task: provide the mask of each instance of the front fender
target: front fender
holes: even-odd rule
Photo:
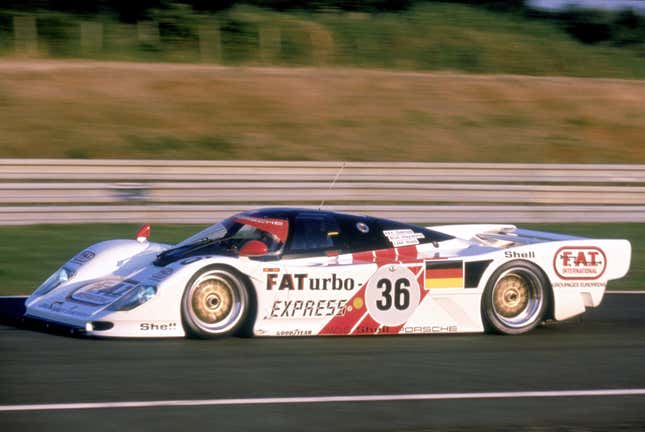
[[[118,274],[126,275],[132,271],[150,264],[158,254],[169,247],[168,245],[149,242],[139,242],[135,240],[108,240],[90,246],[77,254],[63,266],[75,272],[75,276],[69,282],[77,282]]]
[[[115,311],[106,310],[102,313],[93,316],[91,325],[86,325],[88,334],[104,337],[177,337],[186,335],[182,324],[181,303],[184,291],[191,278],[204,267],[215,265],[222,265],[230,267],[246,276],[249,268],[258,264],[246,259],[238,259],[227,257],[213,256],[189,257],[162,267],[153,265],[152,261],[141,269],[132,277],[136,278],[137,284],[146,285],[153,285],[157,287],[157,294],[151,299],[131,310]],[[93,325],[97,322],[106,322],[111,324],[108,329],[102,329]],[[134,255],[133,260],[137,260],[139,255]]]

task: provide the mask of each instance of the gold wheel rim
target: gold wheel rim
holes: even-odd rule
[[[495,287],[493,298],[495,310],[500,315],[506,318],[513,318],[518,316],[527,308],[529,301],[530,288],[524,279],[514,274],[509,274],[498,281]]]
[[[197,318],[201,321],[208,324],[214,324],[219,322],[228,316],[233,308],[233,294],[229,285],[222,280],[206,279],[199,284],[194,290],[191,300],[193,310]]]

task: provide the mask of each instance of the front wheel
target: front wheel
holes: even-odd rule
[[[234,271],[220,266],[209,266],[196,273],[189,282],[183,295],[181,308],[184,327],[188,336],[200,338],[219,338],[232,335],[243,326],[249,312],[250,298],[248,290],[241,276]]]
[[[550,299],[550,290],[548,281],[539,268],[530,262],[520,261],[505,263],[492,275],[485,288],[482,301],[482,315],[487,332],[507,334],[520,334],[530,331],[543,320]]]

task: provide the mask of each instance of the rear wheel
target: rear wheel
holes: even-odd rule
[[[519,334],[527,332],[534,328],[543,320],[549,302],[550,292],[548,281],[539,268],[530,262],[516,261],[503,265],[493,274],[484,291],[482,302],[482,315],[487,332],[506,334]]]
[[[243,326],[249,312],[250,298],[249,291],[242,277],[236,271],[220,266],[209,266],[196,273],[188,283],[182,299],[182,318],[185,330],[188,336],[200,338],[219,338],[232,335]]]

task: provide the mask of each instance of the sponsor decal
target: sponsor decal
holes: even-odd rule
[[[48,309],[54,312],[68,314],[66,315],[82,316],[87,315],[85,311],[77,305],[62,301],[55,301],[50,304],[42,304],[37,307],[47,310]]]
[[[504,256],[507,258],[516,258],[533,259],[536,257],[534,251],[519,252],[515,251],[505,251]]]
[[[600,248],[593,246],[582,246],[580,247],[570,246],[559,248],[554,257],[553,264],[555,272],[561,279],[568,280],[592,280],[600,278],[606,269],[607,263],[606,255]]]
[[[140,331],[169,331],[177,329],[177,323],[172,322],[170,323],[165,323],[161,324],[152,322],[143,322],[145,323],[140,323],[139,328]]]
[[[406,267],[399,265],[388,265],[380,268],[367,283],[364,302],[371,317],[376,323],[389,326],[396,326],[405,323],[420,302],[420,291],[416,276]]]
[[[385,326],[379,326],[378,323],[373,323],[373,325],[369,325],[360,324],[356,327],[352,333],[352,327],[348,326],[332,326],[328,327],[324,334],[348,334],[361,335],[384,334],[392,334],[398,332],[398,328],[392,328]],[[393,330],[397,330],[396,332]]]
[[[321,300],[275,300],[273,304],[269,316],[265,319],[280,318],[298,318],[342,316],[345,312],[347,299],[325,299]]]
[[[91,283],[79,289],[72,294],[71,298],[76,301],[80,301],[94,305],[99,306],[110,304],[131,290],[139,282],[132,280],[106,279]]]
[[[439,325],[437,326],[406,326],[401,329],[399,333],[406,334],[417,334],[440,333],[454,333],[458,332],[458,327],[455,325],[449,325],[445,326]]]
[[[387,230],[382,232],[388,239],[394,247],[414,245],[419,245],[419,239],[425,238],[425,235],[421,233],[416,233],[411,229],[399,229],[395,230]]]
[[[309,336],[313,334],[314,333],[310,330],[305,330],[296,329],[292,330],[287,330],[277,331],[276,335],[279,336]]]
[[[606,288],[606,282],[592,281],[574,281],[566,280],[568,281],[556,282],[552,284],[554,288],[601,288],[599,287]]]
[[[377,325],[368,325],[360,324],[353,330],[352,334],[357,334],[361,335],[368,334],[375,334],[379,333],[380,329],[376,322],[375,324]],[[347,333],[349,333],[351,329],[347,329]]]
[[[86,250],[81,252],[72,258],[71,262],[77,264],[81,265],[86,263],[93,259],[96,255],[93,251],[89,250]]]
[[[283,274],[275,273],[268,273],[266,281],[266,290],[296,290],[301,291],[306,289],[314,291],[324,291],[331,290],[338,291],[343,290],[350,291],[354,289],[355,283],[353,279],[349,278],[340,278],[333,272],[330,277],[324,278],[309,278],[307,273],[294,274],[288,273]]]
[[[464,280],[463,261],[425,261],[425,282],[424,286],[426,290],[440,288],[464,288]]]

